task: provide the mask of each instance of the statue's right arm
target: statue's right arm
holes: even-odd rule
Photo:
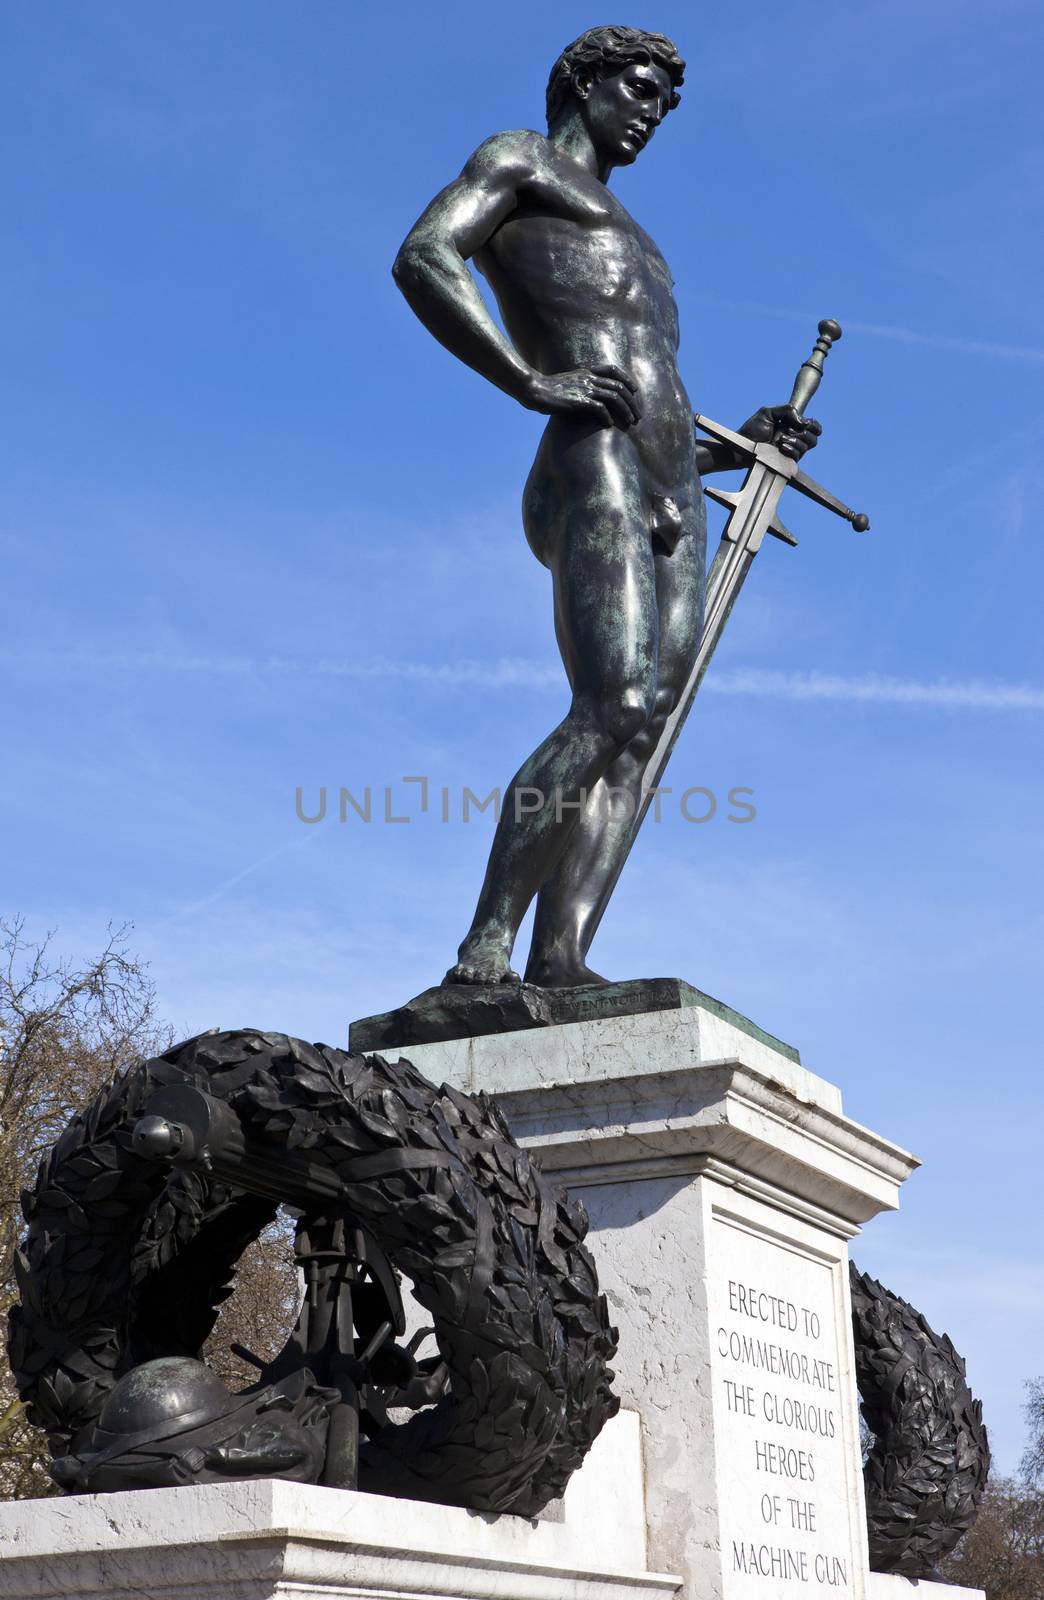
[[[467,264],[517,206],[519,190],[533,170],[533,158],[526,149],[526,135],[500,135],[486,142],[470,159],[459,177],[433,199],[406,238],[393,265],[393,277],[415,313],[434,336],[456,356],[525,406],[532,405],[531,390],[537,375],[493,322]]]
[[[545,414],[560,413],[593,417],[602,425],[628,427],[639,421],[641,409],[633,379],[617,366],[581,367],[547,375],[530,366],[493,322],[466,262],[481,248],[518,205],[520,192],[537,176],[544,142],[536,133],[518,132],[498,135],[484,143],[470,159],[460,177],[434,198],[404,241],[393,267],[394,278],[420,320],[452,353],[526,407]]]

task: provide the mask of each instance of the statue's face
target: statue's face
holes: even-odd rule
[[[660,66],[634,63],[607,77],[590,81],[578,89],[582,115],[596,149],[614,166],[633,164],[669,109],[673,90],[669,74]]]

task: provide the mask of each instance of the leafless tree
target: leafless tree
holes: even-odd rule
[[[952,1554],[942,1564],[941,1576],[951,1583],[985,1590],[986,1600],[1044,1600],[1044,1497],[1038,1487],[1024,1478],[990,1480],[975,1525]]]
[[[1021,1470],[1024,1478],[1038,1485],[1044,1485],[1044,1377],[1026,1381],[1027,1401],[1024,1409],[1030,1432],[1030,1439],[1022,1459]]]
[[[7,1311],[16,1296],[13,1261],[23,1227],[19,1194],[34,1181],[40,1160],[72,1118],[117,1073],[170,1044],[170,1034],[157,1021],[154,990],[144,964],[129,952],[125,929],[112,930],[103,950],[84,966],[55,955],[52,935],[35,942],[26,937],[23,920],[0,921],[0,1499],[33,1497],[57,1492],[46,1470],[47,1453],[44,1439],[28,1426],[7,1365],[4,1338]],[[297,1294],[290,1225],[280,1221],[242,1257],[235,1294],[226,1302],[205,1354],[226,1381],[239,1388],[257,1375],[230,1354],[229,1345],[237,1341],[264,1359],[276,1354],[292,1321]]]

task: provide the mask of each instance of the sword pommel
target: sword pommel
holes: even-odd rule
[[[823,373],[824,361],[834,343],[842,337],[842,329],[834,319],[822,319],[817,326],[819,335],[812,352],[799,370],[789,403],[799,415],[803,415],[806,407],[818,389]]]

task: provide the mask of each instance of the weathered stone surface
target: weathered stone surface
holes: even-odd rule
[[[710,1173],[800,1215],[813,1217],[848,1238],[877,1213],[897,1208],[899,1187],[919,1163],[908,1153],[815,1099],[804,1099],[774,1075],[735,1059],[668,1071],[499,1090],[496,1095],[520,1144],[539,1155],[542,1167],[574,1190],[599,1184],[626,1184],[660,1176],[693,1178]]]
[[[525,983],[488,985],[442,984],[429,989],[393,1011],[357,1020],[350,1026],[349,1047],[352,1052],[370,1052],[568,1024],[695,1008],[714,1016],[793,1061],[800,1061],[797,1050],[768,1034],[733,1009],[677,978],[635,979],[601,986],[548,989]]]
[[[596,1085],[738,1061],[783,1087],[800,1102],[835,1112],[842,1110],[838,1087],[813,1074],[763,1036],[748,1031],[728,1017],[697,1003],[678,1010],[547,1026],[503,1034],[410,1045],[407,1058],[432,1080],[469,1092],[484,1090],[499,1097],[510,1095],[539,1096],[543,1089],[565,1084],[577,1092],[584,1086],[596,1093]],[[394,1061],[397,1052],[391,1048],[385,1053]],[[614,1101],[625,1091],[613,1090]]]
[[[161,1489],[0,1505],[0,1590],[7,1600],[141,1600],[268,1600],[293,1596],[295,1600],[438,1595],[471,1600],[674,1600],[678,1578],[646,1571],[638,1418],[625,1412],[608,1424],[564,1496],[535,1521],[509,1515],[478,1515],[456,1508],[274,1480]]]
[[[984,1591],[940,1582],[911,1579],[898,1575],[871,1572],[869,1577],[868,1600],[984,1600]]]
[[[389,1592],[413,1600],[432,1595],[463,1600],[675,1600],[679,1579],[647,1571],[638,1416],[625,1410],[607,1426],[565,1494],[535,1522],[512,1516],[475,1516],[457,1509],[274,1481],[202,1486],[0,1505],[0,1593],[12,1600],[241,1600],[385,1600]],[[981,1592],[870,1573],[866,1600],[982,1600]],[[771,1600],[781,1591],[761,1586]]]

